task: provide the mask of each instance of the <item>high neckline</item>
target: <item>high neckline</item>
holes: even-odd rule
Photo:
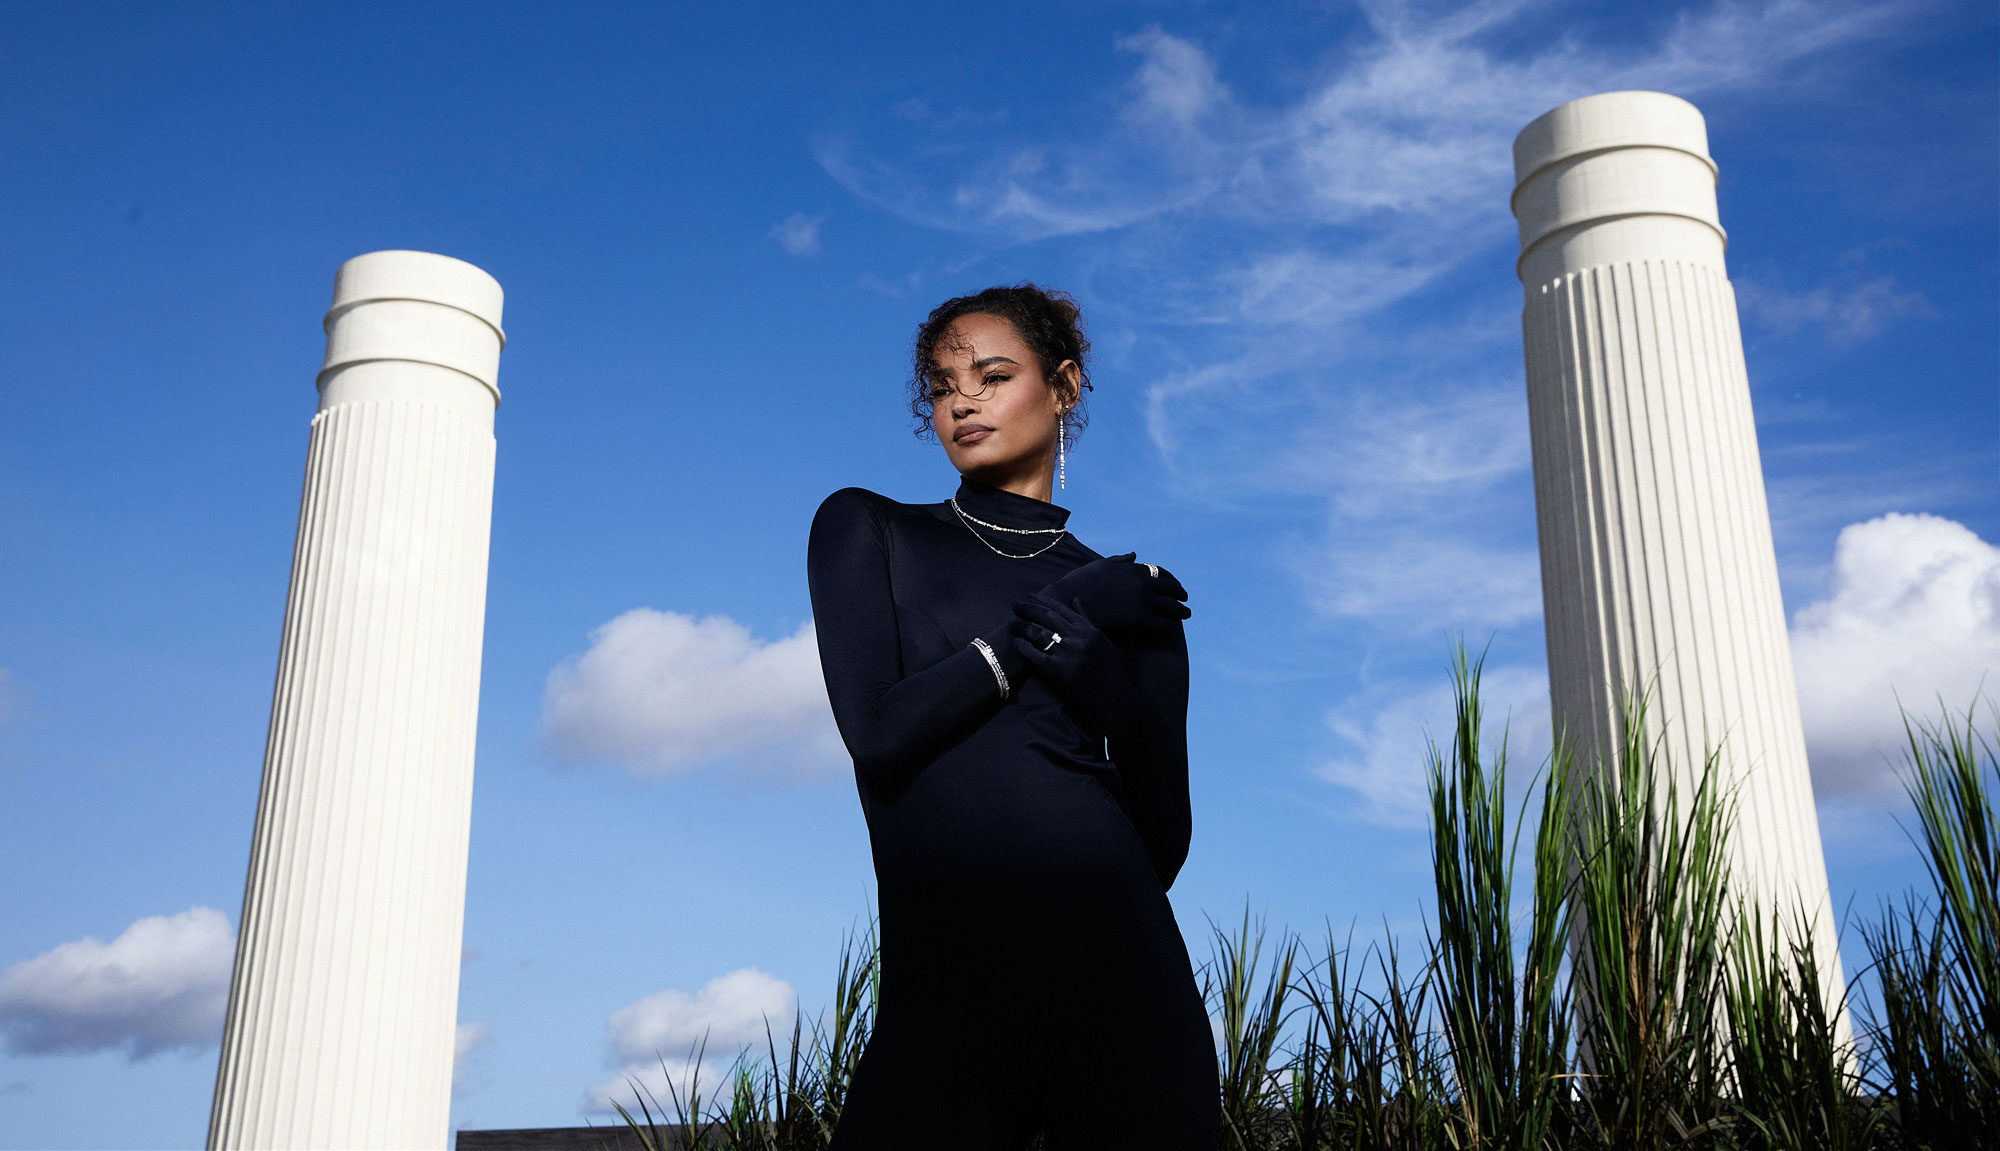
[[[954,498],[965,513],[1007,527],[1031,530],[1065,527],[1070,514],[1069,510],[1058,505],[999,489],[967,477],[963,477]]]

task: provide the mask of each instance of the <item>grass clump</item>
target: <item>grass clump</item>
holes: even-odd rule
[[[1946,712],[1936,724],[1906,719],[1907,747],[1903,782],[1918,819],[1913,836],[1923,856],[1932,886],[1929,900],[1909,892],[1899,904],[1885,905],[1877,922],[1861,929],[1876,977],[1878,997],[1867,1010],[1874,1081],[1893,1104],[1897,1146],[1938,1149],[2000,1142],[2000,924],[2000,820],[1996,820],[1992,787],[1996,771],[1993,740],[1976,726],[1976,713],[1969,709],[1961,718]]]
[[[1731,1074],[1736,1096],[1729,1101],[1734,1124],[1729,1145],[1755,1151],[1800,1148],[1851,1151],[1881,1146],[1887,1103],[1858,1076],[1853,1050],[1839,1036],[1838,1017],[1846,1009],[1843,995],[1830,1012],[1809,921],[1800,916],[1787,929],[1775,922],[1767,935],[1764,921],[1747,917],[1739,922],[1732,944],[1724,990]]]
[[[1431,745],[1428,768],[1438,924],[1431,951],[1439,1024],[1453,1087],[1447,1110],[1453,1145],[1472,1149],[1541,1147],[1548,1143],[1568,1088],[1569,982],[1563,967],[1572,925],[1565,889],[1567,837],[1571,829],[1568,755],[1559,747],[1544,780],[1535,837],[1527,931],[1516,940],[1514,880],[1520,833],[1508,838],[1507,757],[1504,737],[1489,770],[1481,755],[1480,665],[1459,652],[1453,668],[1457,713],[1448,754]]]
[[[1265,935],[1261,921],[1253,927],[1247,908],[1241,926],[1234,937],[1218,928],[1213,930],[1216,961],[1204,969],[1209,981],[1204,997],[1219,1008],[1222,1047],[1219,1073],[1221,1097],[1222,1145],[1225,1151],[1254,1151],[1271,1145],[1282,1117],[1285,1086],[1282,1073],[1273,1069],[1279,1041],[1290,1014],[1286,1006],[1299,949],[1298,941],[1288,935],[1281,939],[1261,991],[1257,985]]]
[[[730,1091],[723,1097],[704,1096],[700,1085],[705,1043],[690,1051],[685,1089],[666,1076],[667,1101],[658,1100],[643,1083],[633,1080],[634,1107],[615,1104],[617,1114],[645,1151],[821,1151],[829,1146],[874,1020],[879,978],[879,950],[872,930],[865,936],[850,936],[843,942],[830,1009],[809,1024],[802,1011],[794,1016],[786,1049],[781,1053],[767,1022],[767,1046],[762,1060],[751,1050],[739,1054],[726,1073]]]
[[[1729,887],[1726,850],[1730,817],[1713,754],[1704,766],[1691,796],[1683,796],[1679,778],[1648,738],[1644,699],[1623,718],[1621,743],[1609,762],[1574,783],[1579,794],[1571,846],[1572,903],[1582,930],[1575,958],[1582,1121],[1607,1146],[1651,1149],[1704,1144],[1723,1112],[1723,1038],[1719,1030],[1728,932]]]

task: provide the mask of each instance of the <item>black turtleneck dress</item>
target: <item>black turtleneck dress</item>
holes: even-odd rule
[[[828,497],[813,522],[807,563],[820,655],[835,719],[853,759],[878,882],[881,968],[877,1017],[833,1144],[842,1151],[900,1148],[1016,1148],[1043,1132],[1050,1147],[1214,1149],[1219,1135],[1213,1036],[1166,893],[1187,854],[1190,832],[1185,723],[1188,660],[1181,625],[1128,635],[1109,632],[1154,729],[1124,740],[1057,694],[1014,646],[1014,605],[1098,556],[1070,535],[1034,558],[1016,558],[1053,538],[974,530],[946,503],[910,506],[852,487]],[[970,517],[1021,529],[1064,527],[1067,510],[966,480],[955,497]],[[986,639],[1015,689],[1005,700],[974,638]]]

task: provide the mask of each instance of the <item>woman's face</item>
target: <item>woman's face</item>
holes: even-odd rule
[[[971,314],[956,319],[939,339],[933,359],[932,425],[953,466],[962,474],[997,487],[1046,500],[1055,457],[1058,421],[1073,397],[1075,364],[1068,360],[1058,367],[1060,389],[1044,378],[1036,355],[1007,318],[986,314]]]

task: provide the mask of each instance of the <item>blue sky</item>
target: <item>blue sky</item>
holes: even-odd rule
[[[256,795],[325,307],[339,261],[375,248],[424,248],[476,262],[505,285],[507,328],[454,1123],[482,1127],[577,1124],[630,1063],[704,1025],[726,1036],[755,1008],[823,1002],[842,934],[868,911],[866,834],[815,689],[802,549],[817,501],[851,483],[915,501],[942,498],[953,480],[939,450],[912,437],[899,386],[911,329],[944,296],[1028,278],[1073,290],[1092,325],[1098,390],[1064,498],[1085,541],[1171,565],[1193,592],[1195,850],[1172,898],[1199,959],[1208,918],[1267,909],[1273,924],[1420,936],[1429,865],[1415,810],[1425,729],[1442,730],[1449,637],[1490,644],[1489,687],[1531,752],[1548,727],[1507,148],[1524,123],[1565,99],[1630,86],[1683,94],[1708,115],[1836,904],[1862,910],[1919,878],[1888,769],[1896,699],[1966,703],[2000,657],[1997,16],[1982,2],[1722,0],[1710,4],[1102,2],[951,9],[909,4],[711,6],[0,5],[0,690],[0,1145],[193,1146],[202,1139]]]

